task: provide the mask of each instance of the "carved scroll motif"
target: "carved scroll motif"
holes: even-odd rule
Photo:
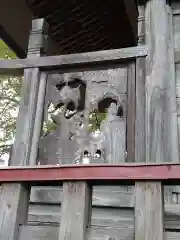
[[[127,67],[122,68],[96,71],[90,71],[50,75],[48,80],[46,97],[45,102],[45,123],[49,121],[56,126],[55,129],[42,137],[39,144],[39,154],[40,164],[48,164],[93,163],[117,163],[125,161],[126,146],[125,142],[126,134],[126,105],[127,83]],[[53,110],[47,110],[53,105]]]

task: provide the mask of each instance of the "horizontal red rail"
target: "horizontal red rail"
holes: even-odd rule
[[[46,165],[47,166],[24,167],[14,167],[0,168],[0,182],[27,182],[33,184],[39,184],[43,183],[52,184],[58,184],[62,181],[77,181],[81,180],[90,181],[96,181],[100,184],[106,181],[118,181],[118,184],[124,184],[124,182],[131,185],[134,181],[143,180],[160,180],[168,184],[180,184],[180,164],[125,164],[123,165],[74,165],[52,166]]]

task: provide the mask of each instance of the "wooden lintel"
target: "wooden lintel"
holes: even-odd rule
[[[119,186],[120,185],[125,183],[130,185],[137,181],[149,180],[150,181],[159,180],[167,184],[171,184],[175,182],[176,184],[180,183],[180,164],[133,164],[111,165],[98,165],[65,165],[57,166],[51,165],[31,167],[26,166],[20,167],[12,167],[4,168],[0,169],[0,182],[27,182],[31,184],[38,184],[45,183],[51,185],[52,183],[56,185],[63,181],[80,181],[99,182],[102,184],[107,184],[108,181],[118,181]]]
[[[100,51],[94,52],[75,54],[64,55],[56,56],[41,57],[35,58],[37,57],[33,57],[26,59],[4,60],[0,60],[0,74],[19,74],[22,70],[23,69],[28,68],[32,68],[36,67],[40,68],[44,70],[49,70],[57,68],[61,68],[76,67],[81,67],[85,66],[87,67],[90,65],[103,63],[107,62],[124,61],[138,57],[142,57],[147,56],[147,50],[146,46],[135,46],[137,47],[132,47],[120,49]]]

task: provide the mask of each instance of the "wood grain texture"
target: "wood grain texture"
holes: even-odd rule
[[[93,185],[108,185],[117,184],[120,186],[129,185],[133,185],[137,181],[152,181],[157,180],[161,181],[163,185],[175,185],[179,184],[180,174],[180,163],[152,164],[137,164],[104,164],[100,165],[96,164],[76,164],[56,166],[52,165],[48,165],[32,167],[14,167],[0,168],[0,180],[2,183],[13,182],[15,183],[24,182],[28,183],[32,185],[49,186],[57,186],[65,181],[85,181]]]
[[[135,185],[135,240],[143,239],[144,240],[164,240],[164,218],[163,220],[164,212],[163,195],[162,186],[160,182],[150,182],[146,181],[148,182],[136,182]]]
[[[21,95],[21,99],[18,120],[17,118],[16,131],[16,139],[13,148],[11,159],[11,165],[24,165],[28,164],[29,159],[30,155],[32,139],[34,127],[34,123],[36,110],[37,97],[38,93],[39,79],[39,70],[36,68],[32,70],[31,69],[25,70],[23,83]]]
[[[178,129],[179,147],[179,152],[180,150],[180,64],[178,58],[177,60],[177,55],[180,56],[180,43],[179,45],[180,39],[180,4],[176,2],[173,1],[172,3],[173,17],[173,25],[174,39],[174,43],[175,59],[175,69],[176,87],[176,94],[177,100],[176,98],[177,104],[177,113]],[[180,192],[180,190],[175,189],[177,193]],[[178,199],[177,200],[178,202]]]
[[[145,56],[147,55],[147,50],[146,46],[135,46],[137,47],[124,48],[122,49],[108,50],[93,52],[77,54],[73,54],[57,56],[42,57],[38,58],[38,59],[34,57],[30,59],[26,59],[4,60],[0,60],[0,74],[18,74],[25,68],[37,68],[46,69],[65,68],[74,66],[75,67],[79,66],[79,67],[91,65],[91,66],[98,63],[105,63],[110,61],[113,62],[121,60],[126,62],[129,59],[135,59],[136,57]]]
[[[145,77],[146,59],[142,57],[137,59],[136,60],[136,81],[135,85],[136,93],[136,102],[135,123],[135,156],[136,162],[144,162],[145,160],[145,139],[146,141],[145,134]],[[145,31],[144,10],[144,5],[139,5],[138,8],[139,13],[138,22],[138,44],[140,45],[144,44]]]
[[[26,69],[24,72],[24,77],[22,87],[19,114],[17,121],[16,132],[16,139],[13,148],[11,159],[11,165],[25,165],[29,164],[29,160],[30,156],[32,141],[34,130],[35,119],[39,88],[40,71],[37,67],[32,69]],[[44,19],[32,20],[32,28],[30,37],[29,41],[28,52],[27,60],[33,58],[40,56],[41,52],[43,48],[44,40],[42,35],[43,33],[43,29],[46,25]]]
[[[134,188],[131,186],[95,186],[93,187],[92,204],[93,206],[102,207],[133,207],[134,205],[134,199],[133,194]],[[31,203],[34,204],[40,205],[44,203],[45,204],[60,204],[62,203],[63,195],[62,187],[32,187],[31,192]]]
[[[118,207],[97,206],[92,207],[92,218],[91,225],[102,228],[104,227],[108,229],[114,227],[114,229],[122,228],[123,226],[126,228],[130,228],[134,226],[134,207],[122,207],[116,206]],[[43,204],[31,204],[29,210],[28,220],[28,224],[32,224],[36,225],[41,224],[57,225],[60,223],[61,215],[59,213],[60,205],[50,204],[51,205]],[[180,231],[180,206],[177,204],[172,204],[170,205],[165,205],[165,209],[164,222],[166,230],[176,231]]]
[[[4,240],[14,240],[18,239],[19,233],[19,225],[21,224],[25,224],[27,219],[28,214],[29,196],[29,190],[27,186],[22,184],[3,184],[1,188],[0,197],[0,238]]]
[[[81,131],[78,126],[82,120],[78,117],[81,114],[77,113],[70,120],[64,119],[62,115],[58,115],[57,127],[56,130],[48,134],[40,139],[38,159],[40,160],[40,164],[66,164],[70,163],[73,164],[78,157],[80,158],[79,154],[84,152],[84,148],[88,149],[92,156],[91,162],[96,162],[96,160],[100,163],[107,162],[109,159],[109,163],[123,161],[125,157],[126,146],[126,137],[125,116],[121,117],[117,116],[108,116],[104,122],[99,126],[106,136],[103,144],[99,141],[88,134],[87,133],[85,144],[83,139],[81,141],[79,135]],[[85,103],[84,116],[84,121],[89,122],[90,113],[95,110],[101,113],[103,113],[108,106],[109,99],[119,99],[124,110],[127,104],[127,65],[118,64],[115,66],[108,66],[104,69],[77,72],[70,72],[62,74],[48,74],[46,101],[45,111],[47,112],[49,103],[56,105],[63,101],[61,96],[62,90],[57,90],[56,85],[68,81],[72,81],[72,79],[79,79],[87,86],[81,86],[79,93],[79,88],[75,88],[69,95],[69,99],[72,95],[73,101],[78,108],[78,109],[83,108]],[[94,150],[99,147],[103,153],[103,159],[94,158]],[[72,138],[68,138],[69,134],[75,136]],[[111,152],[111,147],[116,150]],[[110,121],[112,117],[114,121]],[[52,118],[54,117],[50,114]]]
[[[177,118],[175,96],[175,85],[174,70],[173,47],[172,30],[169,18],[168,8],[166,4],[166,0],[159,1],[157,0],[151,0],[146,3],[145,11],[146,33],[146,41],[149,51],[147,59],[146,78],[146,150],[146,161],[150,162],[154,161],[156,162],[169,161],[171,158],[174,161],[178,161],[178,148],[177,125]],[[161,9],[161,14],[159,14],[159,9]]]
[[[140,58],[136,60],[136,107],[135,126],[135,158],[136,162],[143,162],[145,161],[145,157],[146,153],[145,151],[146,147],[145,141],[146,143],[145,130],[145,60],[144,58]]]
[[[176,94],[177,100],[176,98],[177,106],[177,113],[178,129],[179,147],[179,152],[180,150],[180,64],[177,58],[177,56],[180,56],[180,43],[179,45],[180,39],[180,4],[176,2],[173,1],[172,3],[173,17],[173,22],[174,42],[175,60],[175,70],[176,88]],[[175,192],[180,192],[177,188]],[[178,199],[177,200],[178,202]]]
[[[136,82],[135,69],[135,62],[131,63],[130,63],[128,67],[128,91],[127,110],[127,127],[126,125],[127,131],[127,135],[126,139],[127,145],[127,161],[130,162],[135,162],[135,124],[136,106],[136,87],[135,80]]]
[[[123,207],[130,208],[134,207],[134,187],[132,186],[94,186],[93,189],[92,201],[92,205],[95,207]],[[40,205],[44,203],[45,204],[61,204],[63,198],[63,194],[62,187],[32,187],[31,196],[31,203],[34,204]],[[180,199],[178,200],[177,192],[174,192],[170,200],[169,198],[170,197],[165,195],[164,199],[165,205],[166,203],[165,208],[171,204],[175,204],[174,209],[178,207],[177,206],[176,204],[180,201]],[[166,185],[165,188],[169,188]]]
[[[40,79],[38,95],[37,103],[37,107],[35,115],[34,129],[32,138],[32,142],[30,155],[29,164],[31,165],[35,165],[37,164],[38,150],[39,144],[39,140],[41,135],[43,120],[44,106],[46,89],[47,79],[47,74],[44,72],[43,71],[40,75]]]
[[[168,52],[172,61],[170,66],[171,68],[171,75],[173,80],[172,93],[172,97],[169,99],[172,101],[172,105],[175,112],[173,114],[177,116],[173,118],[175,120],[173,125],[172,132],[172,142],[174,138],[178,140],[175,142],[177,150],[178,150],[178,157],[177,161],[179,161],[179,143],[178,124],[178,115],[177,110],[176,91],[176,82],[175,63],[175,51],[174,30],[173,13],[172,6],[171,6],[167,4],[168,19],[169,37],[169,42],[170,40],[171,48],[169,45],[168,51],[170,52]],[[169,190],[167,190],[166,190],[165,194],[168,194],[168,191],[169,191],[171,200],[172,199],[174,195],[172,193],[180,191],[180,187],[178,186],[172,186],[174,187],[169,187]]]
[[[22,97],[21,99],[19,115],[17,123],[16,138],[13,148],[10,165],[29,165],[29,159],[30,155],[34,125],[34,120],[35,116],[39,81],[39,69],[37,68],[25,70],[24,74],[24,78],[22,90]],[[14,183],[5,183],[1,185],[0,200],[0,238],[6,240],[17,240],[19,233],[19,224],[24,224],[27,218],[28,209],[30,193],[30,189],[24,184],[20,183],[12,184]],[[42,37],[41,32],[43,31],[44,19],[38,20],[33,20],[32,25],[32,30],[29,43],[29,48],[28,57],[32,57],[32,55],[39,55],[42,45]]]
[[[92,191],[91,189],[86,182],[65,182],[63,185],[63,191],[64,195],[63,200],[61,211],[61,222],[60,226],[59,239],[62,240],[73,240],[75,239],[80,240],[84,240],[86,236],[87,232],[87,228],[91,223],[90,224],[91,218],[91,205],[92,197],[91,199]]]
[[[58,226],[36,225],[38,226],[30,225],[22,225],[20,229],[20,236],[19,240],[25,240],[23,239],[30,240],[58,240]],[[133,228],[121,228],[116,230],[112,229],[113,230],[109,229],[94,227],[87,229],[88,233],[87,238],[87,240],[111,240],[109,239],[118,240],[133,240],[134,238],[134,233]],[[180,236],[180,232],[165,232],[165,236],[164,240],[179,240]]]
[[[180,38],[180,4],[176,2],[172,1],[172,2],[171,6],[172,4],[173,18],[173,23],[174,43],[175,60],[176,63],[179,64],[180,58],[180,46],[179,42]]]

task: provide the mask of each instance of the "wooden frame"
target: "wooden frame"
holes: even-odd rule
[[[135,181],[143,181],[147,180],[150,181],[159,180],[169,184],[173,182],[180,183],[180,164],[172,164],[132,164],[110,165],[71,165],[67,165],[57,166],[51,165],[31,167],[26,166],[22,167],[12,167],[4,168],[0,169],[0,182],[27,182],[33,184],[39,184],[41,183],[46,184],[51,183],[59,185],[59,182],[64,181],[87,181],[91,182],[96,181],[101,184],[104,182],[114,181],[118,181],[118,186],[125,183],[131,185]]]
[[[137,46],[135,47],[125,48],[121,49],[109,50],[93,52],[76,54],[63,55],[59,56],[38,57],[32,57],[28,59],[3,60],[0,60],[0,74],[17,74],[22,73],[22,69],[29,68],[39,68],[42,70],[50,70],[60,68],[67,68],[87,66],[97,64],[109,62],[122,61],[126,61],[131,59],[135,59],[137,57],[143,57],[147,56],[147,50],[146,46]]]

